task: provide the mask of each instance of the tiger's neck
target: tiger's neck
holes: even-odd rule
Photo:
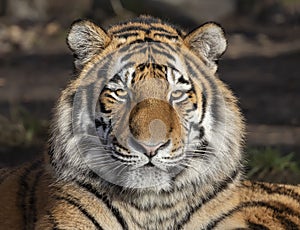
[[[207,222],[217,214],[212,213],[212,216],[207,214],[207,207],[221,205],[216,203],[216,199],[218,201],[218,197],[223,200],[228,200],[234,192],[239,185],[241,179],[241,175],[239,171],[234,171],[231,175],[220,180],[212,184],[200,186],[192,183],[184,186],[175,188],[171,191],[158,193],[152,192],[136,193],[132,196],[130,196],[124,192],[121,199],[115,198],[117,199],[112,198],[112,205],[121,211],[123,216],[130,220],[133,228],[138,228],[143,229],[143,226],[149,226],[149,229],[156,229],[157,225],[154,224],[160,223],[163,226],[173,227],[178,228],[195,215],[201,216],[201,213],[206,214],[202,218],[208,219],[203,221],[203,223]],[[229,208],[234,204],[230,204],[225,206]]]

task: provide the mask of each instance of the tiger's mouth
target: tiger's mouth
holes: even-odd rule
[[[139,157],[134,154],[133,154],[131,150],[126,147],[119,142],[117,137],[115,136],[111,136],[108,131],[108,133],[104,137],[100,137],[102,144],[106,147],[106,151],[110,152],[113,158],[122,162],[123,163],[132,163],[131,161],[138,158]],[[184,143],[183,145],[176,149],[172,149],[168,152],[167,153],[168,156],[164,156],[163,159],[167,160],[169,159],[174,160],[178,159],[182,159],[185,151]],[[207,153],[207,149],[208,143],[205,139],[201,139],[198,143],[199,144],[195,144],[194,151],[200,153],[200,155],[204,155]],[[149,167],[158,167],[155,163],[151,162],[154,156],[150,155],[147,155],[144,151],[143,153],[143,148],[140,146],[139,150],[141,154],[146,156],[149,160],[142,166]],[[95,122],[95,126],[97,130],[104,123],[96,119]],[[170,140],[161,145],[159,149],[164,149],[170,142]],[[181,149],[181,153],[176,155],[177,156],[173,156],[172,152],[178,151]]]
[[[106,135],[100,137],[101,143],[105,146],[105,150],[110,156],[114,160],[130,167],[131,166],[135,168],[151,168],[166,171],[170,168],[175,167],[183,157],[183,151],[180,155],[173,156],[172,152],[178,151],[182,148],[172,149],[171,146],[171,141],[169,140],[163,143],[157,148],[155,149],[155,153],[147,152],[145,148],[134,140],[134,138],[130,137],[128,138],[128,142],[132,145],[127,147],[121,144],[116,136],[114,136],[107,132]],[[103,122],[96,119],[95,124],[96,129],[103,127]],[[164,157],[157,157],[157,151],[164,151]]]
[[[143,151],[143,147],[133,141],[129,139],[133,137],[125,135],[127,138],[115,136],[112,127],[107,124],[104,125],[109,128],[110,132],[102,132],[101,136],[99,135],[100,141],[104,147],[104,152],[97,154],[102,154],[104,157],[98,155],[97,159],[103,159],[97,164],[93,163],[97,168],[92,168],[107,180],[125,187],[152,187],[159,186],[163,184],[169,185],[184,171],[189,170],[196,171],[200,173],[204,171],[200,168],[204,166],[208,158],[209,150],[207,152],[208,142],[204,140],[204,136],[197,144],[191,144],[181,139],[181,144],[176,146],[172,144],[172,141],[167,141],[162,144],[159,153],[155,154],[148,154]],[[96,129],[103,128],[103,121],[95,120],[95,125]],[[126,139],[128,145],[124,145]],[[134,149],[132,145],[136,145]]]
[[[126,164],[130,164],[131,165],[136,163],[137,167],[135,168],[151,168],[160,170],[165,171],[167,171],[167,167],[164,167],[155,160],[155,155],[152,156],[141,150],[139,153],[139,156],[134,153],[130,150],[123,146],[119,143],[116,137],[114,137],[111,143],[110,148],[112,156],[114,159]],[[169,140],[168,142],[161,146],[161,149],[164,149],[170,142]],[[164,157],[164,159],[168,159],[171,157]],[[141,158],[142,155],[142,160]]]

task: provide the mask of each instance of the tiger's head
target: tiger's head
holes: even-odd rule
[[[207,185],[228,177],[238,177],[241,157],[240,151],[243,134],[243,122],[234,98],[229,90],[216,76],[216,61],[226,50],[226,41],[223,30],[217,24],[211,23],[204,24],[187,35],[173,26],[151,17],[143,16],[114,26],[106,32],[89,21],[78,21],[73,24],[68,35],[68,44],[74,55],[76,70],[79,76],[63,93],[58,104],[51,143],[51,162],[58,177],[63,180],[98,181],[101,186],[116,186],[133,189],[163,191],[168,191],[188,185]]]

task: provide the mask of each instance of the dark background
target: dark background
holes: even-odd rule
[[[88,18],[105,28],[114,23],[142,14],[148,14],[159,17],[177,25],[188,31],[207,21],[216,21],[223,26],[227,34],[229,45],[226,53],[219,62],[219,75],[233,90],[239,99],[241,107],[247,122],[247,140],[245,150],[247,154],[249,175],[253,178],[281,182],[300,183],[300,75],[300,0],[294,0],[137,0],[62,0],[58,1],[42,0],[0,0],[0,166],[11,166],[19,164],[41,154],[45,149],[52,109],[61,91],[72,77],[72,57],[65,43],[66,34],[71,23],[77,18]]]

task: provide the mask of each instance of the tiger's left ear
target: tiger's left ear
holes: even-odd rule
[[[218,25],[210,22],[203,25],[197,28],[188,34],[184,39],[184,41],[188,47],[198,55],[203,56],[208,59],[208,60],[213,62],[217,60],[225,51],[227,46],[227,42],[224,33],[223,29]]]
[[[72,25],[68,34],[67,39],[67,43],[69,47],[73,53],[74,57],[74,62],[76,70],[81,70],[85,64],[91,60],[95,56],[100,53],[106,48],[110,41],[109,37],[104,30],[93,23],[87,20],[76,20]]]

